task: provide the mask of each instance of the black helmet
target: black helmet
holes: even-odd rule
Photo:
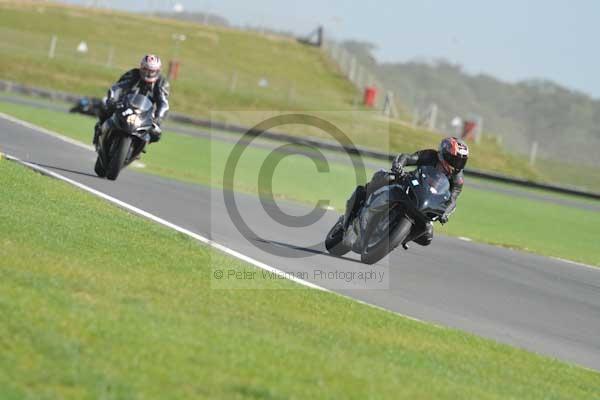
[[[467,144],[462,140],[455,137],[449,137],[442,140],[439,147],[439,157],[443,168],[450,173],[457,173],[464,169],[468,159],[469,151]]]

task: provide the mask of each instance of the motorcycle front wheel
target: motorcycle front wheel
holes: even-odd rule
[[[338,256],[342,256],[350,251],[350,248],[343,243],[343,224],[344,218],[342,215],[328,233],[325,242],[325,246],[328,252],[333,255]]]
[[[106,171],[102,163],[99,155],[98,154],[94,168],[94,170],[98,177],[102,178],[106,177]]]
[[[106,173],[106,177],[110,180],[116,180],[121,170],[124,166],[126,161],[127,156],[129,152],[132,138],[128,136],[117,138],[117,142],[113,144],[107,170]]]
[[[391,225],[388,223],[387,227],[377,235],[377,240],[373,241],[368,240],[377,228],[377,225],[383,222],[381,218],[373,222],[372,226],[367,229],[367,239],[365,244],[361,253],[361,262],[371,265],[377,262],[383,258],[396,247],[406,239],[412,228],[412,222],[405,217],[401,217],[397,224]]]

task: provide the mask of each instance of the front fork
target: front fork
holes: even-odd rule
[[[344,223],[343,228],[345,232],[348,227],[357,214],[366,199],[366,191],[364,186],[358,186],[347,201],[346,205],[346,209],[344,217]]]
[[[135,135],[132,135],[133,146],[132,147],[132,153],[131,151],[129,162],[132,162],[137,159],[144,150],[148,143],[145,139]]]
[[[425,234],[427,233],[428,228],[426,224],[427,223],[419,222],[415,222],[409,234],[403,242],[402,244],[405,249],[407,248],[406,244],[419,238]]]

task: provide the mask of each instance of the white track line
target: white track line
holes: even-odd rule
[[[15,161],[41,173],[68,183],[101,198],[115,204],[120,207],[184,234],[227,254],[249,263],[260,268],[288,279],[305,286],[315,289],[329,291],[329,290],[305,280],[297,278],[278,269],[270,266],[200,235],[170,222],[139,208],[111,196],[95,189],[38,165],[24,161],[16,157],[5,154],[4,156],[9,160]]]
[[[591,265],[586,264],[579,262],[574,261],[562,258],[551,256],[552,259],[566,263],[579,266],[588,268],[593,269],[597,271],[600,271],[600,267],[598,267]]]

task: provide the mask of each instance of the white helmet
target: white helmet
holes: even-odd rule
[[[145,82],[150,83],[154,83],[158,78],[160,74],[162,63],[159,57],[153,54],[146,54],[142,59],[140,63],[140,73],[141,77]]]

